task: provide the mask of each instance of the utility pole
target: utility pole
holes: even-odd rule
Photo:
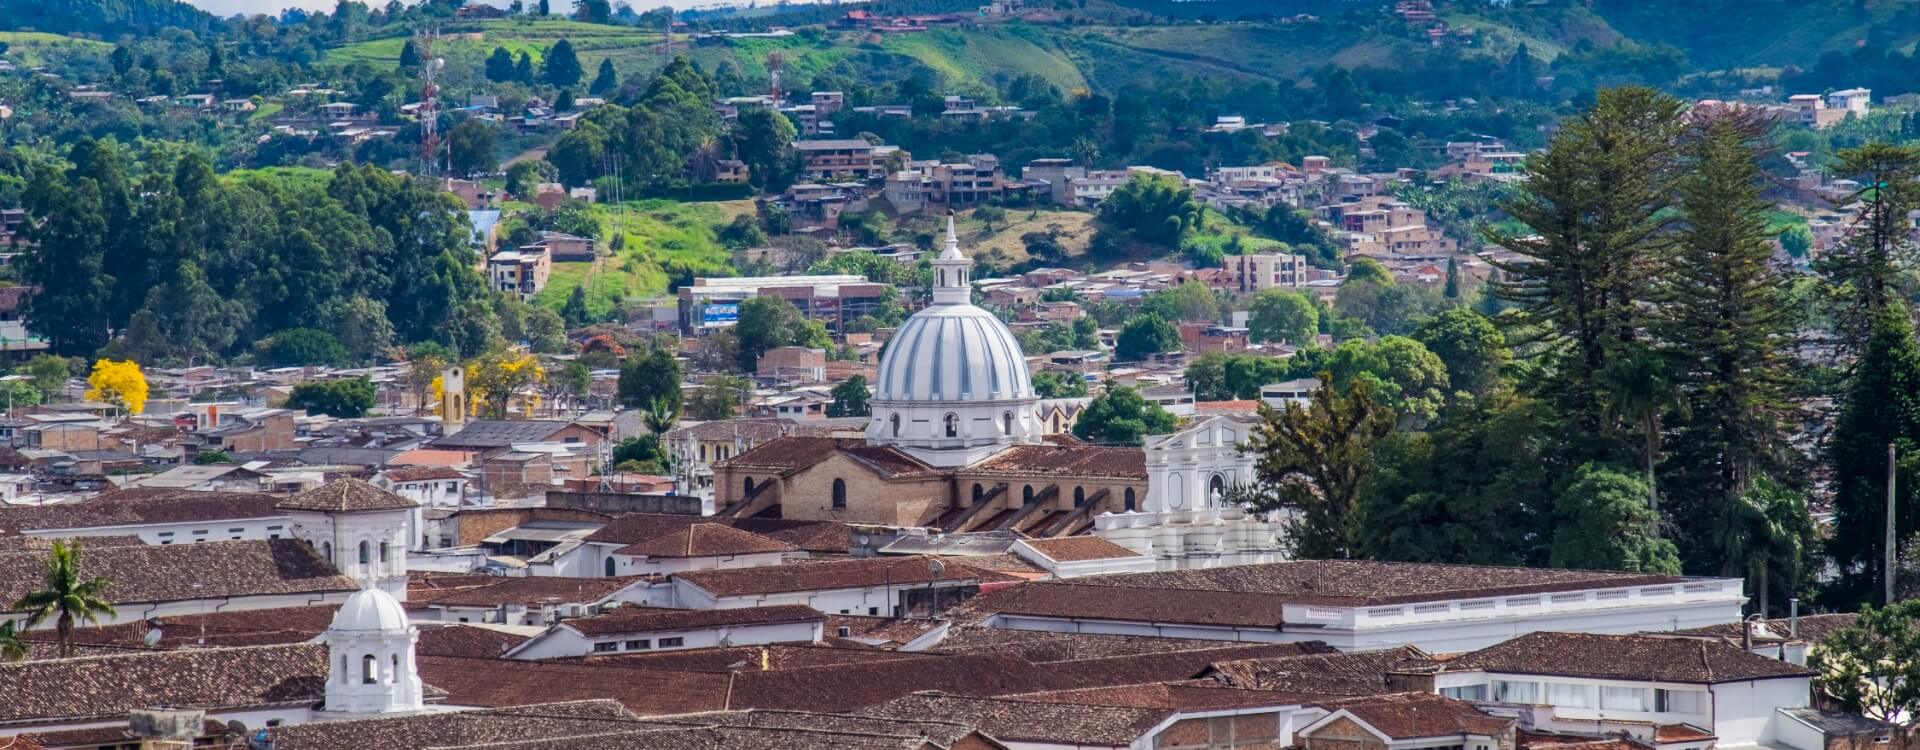
[[[1886,508],[1886,524],[1884,532],[1884,544],[1883,577],[1884,595],[1883,606],[1890,606],[1894,601],[1895,590],[1896,532],[1895,502],[1896,492],[1896,445],[1890,442],[1887,447]]]

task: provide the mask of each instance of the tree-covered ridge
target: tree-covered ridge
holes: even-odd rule
[[[39,222],[29,236],[40,245],[21,262],[22,280],[39,288],[26,307],[27,322],[61,353],[90,354],[112,341],[143,361],[183,361],[231,355],[290,329],[320,329],[340,340],[354,360],[367,360],[391,344],[434,340],[468,355],[485,349],[499,334],[489,291],[473,265],[472,234],[458,201],[429,184],[371,167],[340,166],[322,185],[282,182],[256,175],[224,180],[215,175],[204,152],[156,144],[134,158],[114,143],[88,141],[69,149],[64,163],[40,165],[34,172],[24,205]]]
[[[133,33],[149,34],[168,27],[200,31],[216,27],[219,22],[211,15],[179,0],[0,0],[0,30],[16,29],[58,33],[113,35]]]

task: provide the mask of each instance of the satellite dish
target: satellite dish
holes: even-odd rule
[[[156,647],[161,641],[164,635],[160,628],[155,627],[148,629],[142,637],[143,642],[150,647]]]

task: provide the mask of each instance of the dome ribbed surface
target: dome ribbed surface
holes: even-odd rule
[[[336,613],[329,630],[335,631],[399,633],[407,631],[409,624],[404,606],[392,596],[377,588],[366,588],[350,596]]]
[[[876,393],[877,400],[931,402],[986,401],[1034,398],[1030,374],[1019,344],[1005,324],[989,312],[970,304],[932,306],[913,315],[889,341],[878,370]]]

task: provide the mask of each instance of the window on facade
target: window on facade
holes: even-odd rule
[[[1005,412],[1003,415],[1003,434],[1011,436],[1014,430],[1013,427],[1014,422],[1012,412]]]
[[[1123,510],[1127,512],[1132,512],[1136,511],[1136,499],[1135,490],[1131,488],[1127,488],[1124,492],[1123,501]]]
[[[1224,479],[1221,475],[1215,474],[1209,481],[1209,500],[1216,501],[1223,496],[1226,489]]]
[[[602,643],[594,643],[593,648],[594,652],[598,653],[613,652],[618,649],[619,644],[615,642],[604,642]]]
[[[901,420],[899,414],[893,414],[890,418],[892,437],[898,438],[900,435]]]
[[[1441,695],[1463,701],[1482,701],[1487,700],[1488,686],[1484,684],[1472,685],[1441,688],[1439,691]]]
[[[388,675],[387,682],[397,682],[399,671],[399,657],[397,653],[391,656],[391,669]]]
[[[659,648],[676,648],[684,646],[684,638],[680,637],[672,637],[668,638],[659,638]]]
[[[604,561],[604,576],[611,577],[615,575],[615,559],[609,558]]]
[[[371,560],[371,547],[369,542],[362,540],[358,546],[358,560],[360,564],[365,565],[370,564]]]
[[[1032,485],[1024,485],[1022,498],[1023,506],[1033,504],[1034,500],[1034,491]]]
[[[325,542],[322,546],[323,557],[330,562],[334,562],[333,550],[330,542]]]
[[[1085,495],[1083,487],[1076,486],[1074,489],[1073,500],[1074,507],[1081,507],[1085,501]]]
[[[1496,680],[1492,684],[1494,701],[1509,703],[1534,704],[1539,704],[1539,684],[1534,682],[1520,682],[1500,681]]]
[[[959,419],[957,414],[949,413],[944,417],[945,431],[945,436],[949,438],[954,438],[958,436],[958,431]]]
[[[978,483],[974,483],[972,487],[972,501],[976,503],[980,502],[984,496],[984,489],[982,485]]]
[[[381,563],[386,563],[390,561],[390,543],[383,541],[379,543],[379,559]]]
[[[1601,686],[1600,691],[1600,705],[1602,709],[1642,712],[1647,711],[1649,702],[1648,689],[1631,687],[1615,687]]]
[[[1704,691],[1655,689],[1655,711],[1701,715],[1706,713],[1705,695]]]
[[[751,495],[754,489],[754,483],[751,477],[746,477],[743,484],[745,495]]]
[[[378,666],[377,657],[370,654],[364,656],[362,660],[362,667],[363,673],[362,680],[363,684],[378,684]]]
[[[1561,683],[1547,683],[1546,690],[1546,703],[1558,707],[1587,708],[1594,707],[1593,686]]]
[[[833,509],[845,509],[847,506],[847,495],[846,486],[844,480],[837,478],[833,480],[831,492],[831,501]]]
[[[643,650],[647,650],[651,648],[651,641],[647,639],[638,639],[634,640],[629,640],[625,642],[625,649],[630,651]]]
[[[708,450],[708,446],[702,444],[700,447],[700,460],[704,462],[707,460]]]

